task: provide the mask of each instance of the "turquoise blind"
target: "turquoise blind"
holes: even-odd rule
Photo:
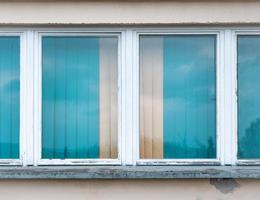
[[[253,159],[260,158],[260,95],[259,91],[260,85],[260,81],[259,77],[260,71],[260,35],[251,36],[244,36],[238,36],[237,46],[238,52],[238,158],[243,159]]]
[[[20,69],[19,71],[20,63],[20,38],[15,36],[5,37],[7,36],[1,36],[0,39],[0,159],[14,159],[19,158],[19,95],[19,81]]]
[[[163,110],[164,154],[164,158],[216,158],[216,49],[216,37],[213,35],[207,35],[188,36],[164,36],[163,45]]]
[[[43,67],[42,95],[42,158],[57,158],[61,159],[66,158],[99,158],[99,38],[95,37],[43,37],[42,42],[42,69]]]

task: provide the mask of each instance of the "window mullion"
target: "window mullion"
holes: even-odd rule
[[[231,63],[231,68],[232,66],[231,73],[231,81],[232,92],[231,94],[232,108],[231,112],[232,116],[231,131],[231,147],[232,165],[236,165],[237,159],[237,138],[238,114],[237,110],[238,106],[237,87],[237,49],[235,33],[233,32],[231,32],[231,57],[230,55]]]
[[[222,148],[222,156],[221,163],[224,165],[234,165],[236,157],[236,118],[236,68],[233,63],[234,57],[233,53],[235,52],[233,41],[232,31],[228,29],[224,31],[224,49],[220,51],[224,54],[223,73],[224,92],[222,94],[222,99],[223,103],[221,119],[223,123],[221,131],[222,138],[221,142]]]
[[[34,51],[33,62],[34,67],[33,74],[33,102],[33,118],[34,124],[33,129],[34,135],[33,139],[34,143],[33,148],[34,146],[34,153],[33,157],[34,161],[34,165],[36,166],[40,158],[41,138],[41,94],[42,90],[41,83],[41,64],[40,66],[41,60],[41,52],[40,37],[38,33],[39,32],[33,32],[32,39],[33,37],[33,47]]]
[[[133,63],[133,164],[136,165],[137,160],[139,160],[140,155],[139,148],[140,146],[139,141],[139,132],[140,134],[139,127],[139,109],[140,105],[139,82],[140,81],[139,76],[139,36],[136,31],[133,31],[133,38],[132,42],[133,46],[133,57],[132,55]]]
[[[20,155],[24,166],[33,164],[33,107],[33,40],[32,31],[27,31],[21,34],[21,70],[20,90],[21,94],[20,107],[21,112],[20,117],[20,122],[21,126],[20,131]]]
[[[134,85],[134,73],[133,69],[134,65],[133,58],[133,53],[134,49],[133,42],[133,30],[126,30],[123,35],[123,42],[122,47],[123,51],[122,60],[123,58],[122,67],[122,74],[121,78],[122,82],[122,161],[123,165],[131,165],[134,163],[133,138],[133,133],[134,121],[136,121],[133,116],[134,112],[133,102],[134,102],[135,95],[133,94],[135,90]]]
[[[226,161],[226,148],[227,146],[225,142],[226,142],[226,136],[225,132],[227,131],[227,127],[225,125],[226,109],[227,111],[226,104],[225,96],[227,89],[226,91],[225,82],[226,79],[225,74],[225,67],[226,61],[224,56],[225,54],[224,49],[226,48],[225,44],[224,35],[225,37],[225,32],[221,32],[218,36],[217,54],[217,75],[216,73],[217,79],[217,132],[218,152],[218,158],[220,159],[221,165],[224,165]]]

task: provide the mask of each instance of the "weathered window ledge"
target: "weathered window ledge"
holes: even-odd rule
[[[51,166],[45,167],[0,167],[0,179],[178,179],[185,178],[183,179],[198,178],[260,178],[260,166],[191,166]]]

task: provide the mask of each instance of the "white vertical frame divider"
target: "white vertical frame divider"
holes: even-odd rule
[[[225,56],[225,66],[224,64],[225,70],[225,87],[226,91],[224,95],[226,100],[225,113],[225,133],[224,131],[225,137],[225,146],[227,147],[225,150],[225,165],[236,165],[237,153],[237,76],[236,53],[236,43],[234,43],[234,33],[231,28],[227,30],[225,30],[225,50],[224,48]]]
[[[20,32],[20,83],[20,145],[20,165],[26,165],[27,142],[26,140],[27,136],[26,135],[29,130],[29,127],[28,120],[30,114],[27,110],[28,102],[28,87],[27,60],[28,56],[27,47],[27,37],[26,32]]]
[[[129,30],[127,30],[123,33],[122,42],[124,48],[122,51],[122,59],[123,57],[122,64],[122,134],[123,132],[122,145],[123,152],[122,159],[122,164],[125,165],[131,165],[133,161],[132,160],[133,156],[132,151],[133,147],[132,138],[132,119],[133,121],[132,112],[133,112],[132,107],[132,69],[133,65],[132,58],[132,42],[131,44],[132,38],[132,32]]]
[[[41,71],[41,49],[40,51],[41,46],[41,42],[39,34],[35,31],[33,31],[32,40],[34,52],[33,53],[33,63],[34,67],[33,74],[33,103],[33,121],[34,119],[33,126],[33,136],[34,134],[33,141],[33,146],[34,150],[33,157],[33,162],[34,166],[37,166],[39,161],[41,157],[40,146],[41,140],[40,142],[41,134],[41,95],[42,90],[41,85],[42,74]]]
[[[34,41],[33,35],[34,37],[33,31],[29,30],[25,32],[25,57],[24,79],[21,83],[21,93],[23,94],[24,100],[24,111],[23,119],[21,119],[21,122],[23,122],[25,126],[24,135],[23,145],[24,147],[23,164],[24,166],[29,165],[33,165],[34,163],[34,112],[33,114],[34,106],[34,98],[33,100],[34,94],[33,96],[34,88]]]

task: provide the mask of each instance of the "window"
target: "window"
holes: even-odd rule
[[[60,158],[58,159],[71,158],[117,158],[118,154],[117,147],[117,37],[93,37],[83,36],[77,37],[60,37],[44,36],[42,39],[42,136],[42,158],[47,159]]]
[[[31,28],[0,30],[0,165],[171,165],[260,165],[259,129],[258,124],[260,120],[258,89],[258,77],[260,54],[260,29],[232,28],[225,27],[221,28],[133,28]]]
[[[259,90],[260,84],[258,75],[260,71],[260,35],[238,35],[237,40],[237,48],[238,52],[237,56],[238,62],[237,66],[238,68],[238,159],[260,159],[260,125],[259,127],[260,121],[260,101]]]
[[[118,35],[114,34],[82,34],[57,33],[53,34],[49,33],[39,33],[40,47],[40,55],[39,66],[41,73],[41,80],[39,79],[39,88],[42,92],[38,104],[42,112],[39,118],[41,129],[41,133],[38,142],[38,147],[39,151],[37,159],[38,164],[47,164],[51,163],[62,164],[77,164],[96,163],[115,164],[119,162],[118,139],[118,48],[119,45]]]
[[[23,93],[25,90],[25,77],[24,71],[25,67],[24,64],[25,59],[24,42],[25,42],[24,33],[21,31],[0,31],[0,165],[19,165],[23,164],[24,145],[23,140],[24,142],[25,125],[24,127],[26,116],[25,111],[26,105]]]
[[[216,35],[169,35],[165,36],[140,36],[140,150],[140,157],[144,159],[167,159],[216,158]]]
[[[20,96],[20,40],[19,36],[0,36],[0,159],[19,159],[20,156],[19,151],[19,139],[20,123],[19,118],[20,114],[19,110],[20,102],[19,104]]]

